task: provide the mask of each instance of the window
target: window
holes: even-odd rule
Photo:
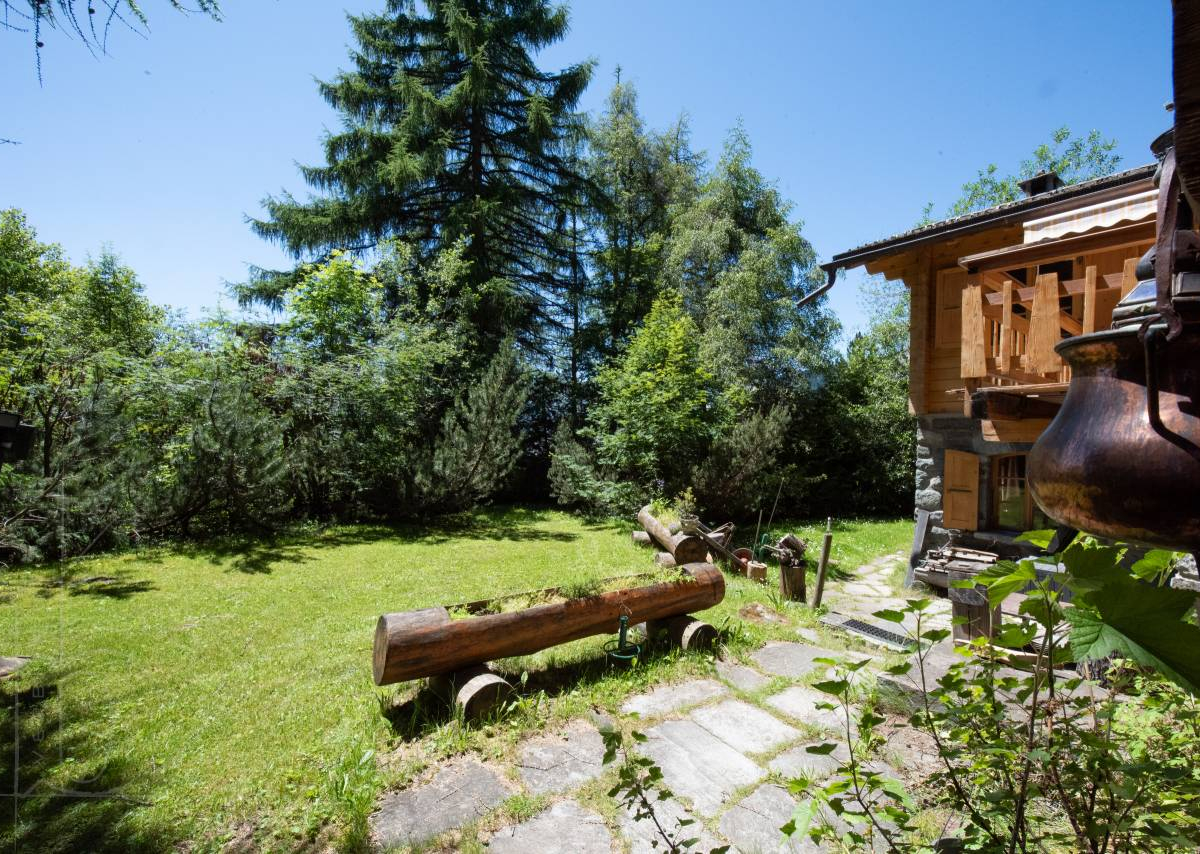
[[[1026,482],[1026,455],[1013,455],[993,458],[993,521],[996,528],[1002,530],[1022,531],[1048,528],[1054,525],[1033,501]]]

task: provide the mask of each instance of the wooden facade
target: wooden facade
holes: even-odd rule
[[[836,256],[826,269],[863,269],[905,284],[910,292],[910,409],[918,418],[917,506],[933,513],[934,545],[941,539],[1003,541],[1041,517],[1038,509],[1023,497],[1023,456],[1051,420],[1064,395],[1071,375],[1054,348],[1064,338],[1109,328],[1114,307],[1134,287],[1136,262],[1154,241],[1152,167],[1143,167],[1106,179],[1056,190],[1015,203],[931,226]]]

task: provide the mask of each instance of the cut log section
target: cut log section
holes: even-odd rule
[[[675,558],[676,563],[680,565],[691,563],[704,562],[708,550],[706,544],[698,537],[682,533],[672,534],[669,529],[651,514],[649,504],[639,511],[638,518],[647,533]]]
[[[685,650],[704,650],[714,648],[718,639],[718,632],[713,626],[690,615],[683,615],[665,620],[649,622],[646,627],[648,637],[662,632],[666,633],[671,644]]]
[[[466,720],[478,720],[485,717],[510,696],[513,690],[512,686],[502,677],[485,664],[472,667],[450,674],[431,677],[429,687],[447,702],[461,711]]]
[[[686,614],[714,606],[723,599],[725,588],[721,571],[709,563],[691,563],[682,568],[689,578],[618,590],[507,613],[482,615],[453,621],[444,607],[381,615],[376,628],[373,655],[373,676],[376,684],[383,685],[429,676],[453,673],[484,662],[531,654],[555,645],[598,634],[617,633],[620,615],[627,615],[631,624]]]
[[[631,533],[632,541],[635,545],[650,547],[653,543],[651,536],[646,531],[642,530],[643,531],[634,531]]]
[[[658,552],[655,556],[655,562],[659,567],[666,568],[672,568],[676,566],[675,558],[668,552]]]

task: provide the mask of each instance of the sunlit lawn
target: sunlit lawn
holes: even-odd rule
[[[370,676],[372,632],[379,613],[475,599],[651,569],[650,552],[630,544],[630,523],[592,524],[558,512],[511,509],[477,513],[425,528],[354,527],[299,533],[281,542],[172,547],[7,572],[0,611],[0,655],[29,655],[35,662],[4,685],[6,746],[1,773],[25,794],[0,822],[0,844],[20,850],[161,850],[191,839],[199,850],[218,847],[240,828],[269,848],[354,843],[380,787],[400,781],[438,754],[518,738],[526,730],[596,705],[614,709],[623,695],[650,681],[709,664],[671,655],[629,675],[604,670],[599,637],[504,665],[515,675],[528,670],[546,703],[527,704],[513,719],[470,730],[431,716],[414,701],[414,685],[375,689]],[[905,547],[912,528],[907,521],[839,524],[832,557],[845,568]],[[767,588],[731,578],[727,598],[707,619],[723,624],[750,600],[768,601]],[[408,745],[407,761],[378,764],[372,753]],[[775,531],[794,530],[819,549],[819,528],[776,523]],[[756,643],[781,628],[748,627],[740,642]],[[12,733],[20,733],[15,777]],[[537,675],[558,672],[555,685]]]

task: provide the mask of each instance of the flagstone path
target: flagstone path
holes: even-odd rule
[[[802,628],[799,641],[772,641],[751,655],[748,663],[716,661],[714,677],[660,686],[625,701],[620,713],[635,717],[646,740],[637,748],[659,766],[673,798],[655,804],[655,816],[664,827],[683,835],[699,839],[691,850],[706,851],[725,844],[740,852],[809,852],[820,850],[806,838],[785,838],[778,829],[790,819],[798,802],[785,786],[790,778],[828,779],[846,753],[842,746],[831,757],[808,753],[804,747],[836,739],[846,724],[843,715],[816,707],[825,697],[807,684],[825,678],[829,665],[814,659],[862,660],[884,652],[838,649],[844,636]],[[552,798],[547,807],[526,820],[509,824],[480,834],[487,849],[496,852],[576,852],[580,854],[639,854],[662,849],[653,820],[610,804],[607,819],[586,799],[571,796],[605,772],[603,740],[593,721],[580,718],[559,731],[530,738],[519,747],[509,768],[462,756],[432,769],[407,789],[385,793],[371,822],[374,841],[383,849],[425,846],[445,832],[480,821],[517,794]],[[868,619],[873,611],[904,606],[887,579],[902,556],[891,555],[864,566],[850,580],[829,582],[826,601],[837,611]],[[900,769],[907,763],[925,764],[927,746],[896,739],[881,759]],[[931,620],[949,625],[949,604],[937,599]],[[452,836],[441,849],[454,848]]]

